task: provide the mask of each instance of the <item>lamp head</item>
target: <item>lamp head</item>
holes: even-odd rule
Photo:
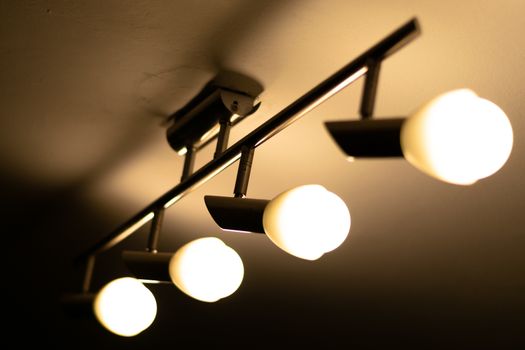
[[[209,196],[205,196],[205,203],[212,217],[222,229],[234,231],[264,233],[280,248],[294,256],[309,260],[315,260],[319,258],[325,253],[337,248],[347,237],[350,227],[350,215],[345,203],[338,196],[319,185],[303,185],[284,192],[270,200]]]
[[[421,107],[410,118],[374,119],[347,121],[327,122],[326,126],[332,137],[347,155],[353,157],[396,157],[403,156],[415,167],[431,176],[446,182],[462,185],[468,185],[495,173],[505,164],[511,153],[513,141],[512,127],[506,115],[497,105],[476,95],[473,91],[466,89],[459,89],[440,95]]]
[[[242,260],[236,252],[219,239],[214,237],[207,237],[192,241],[179,248],[174,254],[168,253],[155,253],[140,251],[123,251],[123,258],[127,266],[140,281],[147,281],[151,283],[173,283],[186,294],[198,300],[209,302],[213,302],[230,295],[237,290],[243,280],[244,270]]]

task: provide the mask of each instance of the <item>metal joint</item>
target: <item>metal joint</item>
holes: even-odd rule
[[[242,146],[241,157],[239,164],[236,180],[234,191],[235,197],[242,198],[246,196],[253,161],[254,153],[254,148],[247,146]]]
[[[362,99],[361,98],[360,114],[362,119],[368,119],[373,116],[375,101],[377,92],[378,82],[380,70],[381,60],[376,58],[369,58],[366,64],[367,68],[367,72],[365,76]]]

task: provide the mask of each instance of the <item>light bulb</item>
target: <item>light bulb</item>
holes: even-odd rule
[[[268,203],[263,213],[263,226],[268,237],[279,247],[285,251],[297,257],[309,260],[315,260],[319,258],[325,253],[333,250],[343,243],[349,232],[351,220],[349,212],[343,200],[320,185],[305,185],[283,192]]]
[[[157,306],[155,298],[149,289],[136,279],[129,277],[124,277],[112,281],[105,285],[99,292],[95,298],[93,307],[95,315],[99,322],[108,330],[118,335],[127,337],[134,336],[148,328],[153,322],[156,316],[157,310]]]
[[[513,141],[513,132],[510,122],[504,112],[495,104],[485,99],[478,97],[473,91],[466,89],[459,89],[440,95],[421,107],[415,114],[404,122],[401,131],[401,144],[404,156],[411,164],[430,175],[447,182],[463,185],[472,184],[481,179],[493,174],[503,166],[509,157],[512,149]]]
[[[186,244],[177,251],[170,260],[169,269],[170,276],[174,284],[181,290],[188,295],[196,299],[207,302],[214,302],[230,295],[236,291],[242,282],[244,274],[244,269],[242,261],[238,254],[231,248],[219,239],[214,237],[208,237],[195,240]]]

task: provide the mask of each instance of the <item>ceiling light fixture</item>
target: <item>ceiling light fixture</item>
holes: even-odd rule
[[[264,233],[281,249],[300,258],[314,260],[337,247],[345,240],[350,228],[350,215],[345,204],[338,196],[319,185],[305,185],[283,192],[270,201],[245,198],[255,149],[295,121],[359,78],[366,76],[360,110],[361,120],[325,123],[329,132],[341,148],[351,157],[397,157],[402,155],[418,168],[442,180],[460,184],[472,183],[497,171],[509,156],[512,146],[512,129],[504,113],[492,103],[478,97],[469,90],[461,90],[440,96],[421,108],[409,119],[372,119],[381,62],[420,34],[417,19],[412,19],[234,144],[228,147],[229,129],[256,111],[260,104],[256,99],[263,87],[248,77],[234,74],[234,79],[218,78],[209,83],[196,97],[172,116],[172,124],[167,131],[168,142],[177,153],[185,156],[181,182],[131,218],[77,259],[87,264],[81,293],[69,296],[66,303],[69,309],[84,310],[87,303],[94,307],[96,317],[106,328],[119,335],[128,336],[140,333],[150,325],[155,317],[156,303],[151,293],[142,283],[171,282],[189,296],[202,301],[213,302],[232,294],[241,284],[244,274],[243,264],[237,253],[217,238],[209,237],[195,240],[183,246],[173,254],[157,252],[164,211],[195,189],[240,159],[233,197],[205,196],[205,203],[214,220],[222,229]],[[128,251],[123,253],[123,259],[136,278],[121,278],[109,283],[95,295],[89,292],[96,256],[114,246],[152,220],[146,251]],[[123,300],[109,302],[110,298],[121,294],[145,299],[146,307],[142,318],[124,328],[119,323],[122,317],[133,319],[136,305],[127,309]],[[215,157],[197,171],[193,171],[196,152],[216,138]],[[116,316],[105,308],[112,306],[123,306],[122,314]]]

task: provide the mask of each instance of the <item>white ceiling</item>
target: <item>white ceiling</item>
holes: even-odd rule
[[[221,69],[236,70],[252,76],[265,86],[260,110],[232,131],[233,143],[415,15],[421,23],[423,35],[383,63],[376,109],[377,117],[405,116],[425,101],[448,90],[467,86],[498,105],[509,115],[514,131],[514,150],[506,166],[494,176],[469,187],[447,185],[421,174],[402,159],[347,162],[325,131],[323,121],[357,118],[362,81],[354,84],[257,149],[248,194],[256,198],[270,198],[293,186],[316,182],[339,194],[350,208],[353,223],[349,237],[339,249],[315,262],[300,261],[282,252],[263,236],[221,233],[204,208],[203,194],[230,195],[235,181],[235,165],[168,210],[160,249],[171,252],[187,241],[207,235],[218,236],[238,251],[246,265],[246,283],[256,289],[308,300],[309,291],[332,298],[342,305],[352,305],[366,299],[380,304],[383,299],[409,303],[412,298],[454,309],[458,304],[480,310],[480,317],[514,317],[525,312],[524,204],[525,194],[522,176],[525,172],[524,120],[525,39],[523,35],[525,4],[523,0],[483,1],[195,1],[117,1],[97,2],[63,1],[0,2],[0,55],[3,115],[0,121],[0,156],[5,185],[23,189],[25,199],[32,190],[50,193],[73,190],[83,209],[97,215],[100,231],[79,238],[73,229],[68,242],[83,242],[73,249],[77,254],[179,182],[183,161],[165,142],[166,118],[196,94]],[[198,153],[198,167],[212,158],[213,146]],[[127,244],[141,250],[140,240]]]

